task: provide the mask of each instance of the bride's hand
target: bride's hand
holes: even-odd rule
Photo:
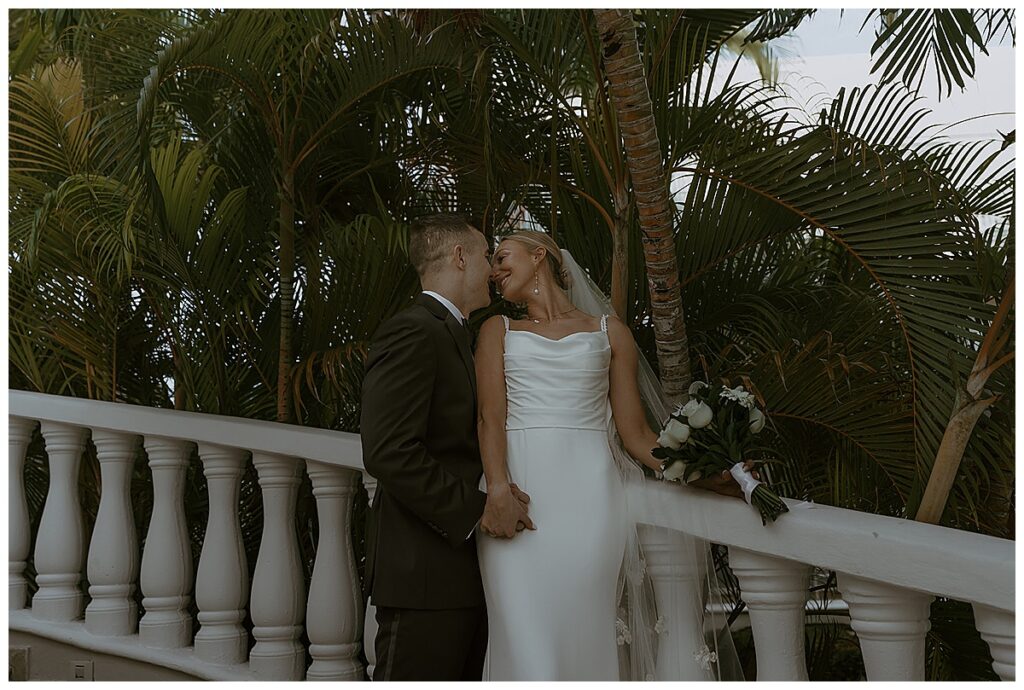
[[[722,474],[707,477],[702,479],[691,482],[687,486],[695,486],[699,488],[710,490],[723,495],[744,499],[743,491],[728,470],[723,470]],[[760,480],[760,473],[754,467],[755,462],[752,460],[746,460],[743,464],[743,468],[751,473],[754,479]]]
[[[527,512],[527,504],[530,498],[515,486],[505,485],[488,492],[487,499],[480,526],[484,533],[496,538],[510,538],[516,535],[518,523],[522,523],[528,529],[536,529]]]
[[[524,492],[514,483],[509,485],[514,496],[520,503],[523,506],[524,510],[528,512],[528,505],[530,501],[529,495]],[[516,532],[521,531],[527,527],[524,522],[521,520],[517,522],[516,528]]]
[[[512,483],[508,486],[517,500],[525,507],[530,503],[530,499],[529,495],[524,492],[519,488],[517,484]]]

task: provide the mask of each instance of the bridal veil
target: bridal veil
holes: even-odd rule
[[[733,642],[728,620],[729,607],[725,605],[709,542],[687,535],[685,543],[692,546],[679,558],[693,557],[693,562],[682,564],[691,569],[697,586],[682,589],[692,595],[672,615],[688,615],[703,641],[696,649],[679,649],[680,640],[661,642],[667,610],[659,612],[639,535],[640,527],[636,517],[631,518],[626,547],[618,579],[618,602],[617,639],[619,643],[621,680],[676,680],[656,677],[659,646],[662,654],[692,655],[693,665],[687,657],[682,660],[708,680],[743,680],[743,675]],[[566,250],[561,249],[562,264],[569,280],[568,297],[577,308],[593,315],[615,314],[610,301]],[[670,414],[659,382],[646,358],[639,352],[637,373],[639,389],[649,420],[656,431]],[[611,418],[607,438],[624,484],[642,484],[648,480],[640,467],[625,451]],[[637,506],[630,506],[630,515],[635,516]],[[679,500],[687,500],[684,492],[680,491]]]

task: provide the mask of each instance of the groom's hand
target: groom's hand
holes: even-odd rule
[[[532,521],[527,514],[527,504],[530,498],[515,486],[504,485],[488,491],[484,512],[481,521],[481,528],[484,533],[496,538],[510,538],[516,535],[518,523],[522,523],[528,529],[536,529]],[[518,497],[525,497],[525,501]]]

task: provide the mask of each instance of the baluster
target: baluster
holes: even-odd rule
[[[140,639],[146,646],[162,648],[179,648],[191,645],[192,621],[187,608],[193,580],[193,564],[183,504],[185,475],[191,452],[192,442],[173,438],[147,436],[144,441],[152,474],[154,503],[141,564],[141,584],[145,614],[139,624]]]
[[[372,679],[376,661],[375,641],[378,630],[378,625],[376,619],[376,608],[367,596],[367,605],[364,618],[363,641],[363,649],[367,664],[366,672],[368,677]],[[361,476],[368,495],[367,519],[369,520],[369,511],[372,506],[378,483],[377,479],[364,471]],[[369,562],[366,566],[368,573]]]
[[[196,657],[219,664],[235,664],[245,662],[248,650],[248,634],[242,624],[249,595],[248,568],[242,538],[239,514],[240,486],[248,451],[201,442],[198,448],[208,486],[209,515],[196,578],[196,599],[200,627],[194,642]]]
[[[299,640],[304,616],[305,596],[302,569],[298,546],[295,516],[298,489],[303,465],[297,458],[262,452],[253,452],[253,460],[258,473],[263,499],[263,532],[255,569],[250,607],[256,644],[250,653],[250,668],[263,680],[302,680],[305,670],[305,651]]]
[[[25,491],[24,472],[24,463],[36,421],[9,415],[9,610],[18,610],[26,608],[27,598],[27,581],[24,574],[30,549],[30,523]]]
[[[1015,612],[997,609],[974,602],[973,607],[977,629],[988,645],[993,658],[993,668],[1001,680],[1011,682],[1015,680]]]
[[[352,549],[351,528],[351,513],[353,498],[358,487],[360,474],[340,467],[307,460],[307,470],[312,482],[317,507],[319,530],[316,555],[307,606],[306,623],[313,661],[306,675],[306,680],[326,680],[347,681],[363,679],[363,669],[358,657],[362,624],[362,597]]]
[[[121,636],[133,634],[137,624],[137,606],[134,594],[139,573],[138,544],[130,497],[131,472],[141,437],[102,429],[93,429],[92,436],[101,470],[101,498],[89,548],[87,568],[91,601],[85,612],[85,627],[91,633],[96,635]]]
[[[66,424],[44,420],[41,427],[49,462],[49,487],[39,527],[35,551],[36,580],[39,588],[32,600],[33,614],[40,619],[54,621],[71,621],[81,618],[84,600],[80,584],[84,552],[83,523],[78,492],[78,479],[80,459],[85,445],[86,429]]]
[[[741,586],[743,600],[747,605],[755,648],[758,681],[808,681],[804,649],[805,610],[811,569],[809,565],[730,546],[729,551],[729,563]]]
[[[704,633],[697,618],[698,612],[693,609],[693,601],[703,601],[702,593],[706,570],[704,556],[698,557],[695,538],[679,531],[647,525],[638,525],[638,536],[641,542],[648,572],[654,589],[658,611],[664,631],[659,635],[656,673],[653,681],[714,681],[714,666],[705,669],[694,655],[705,645]]]
[[[837,586],[849,608],[852,628],[859,638],[867,681],[925,681],[925,636],[930,628],[929,611],[934,596],[843,573],[837,573]]]

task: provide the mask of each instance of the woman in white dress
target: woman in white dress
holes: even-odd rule
[[[609,442],[609,428],[615,429],[629,457],[657,472],[661,463],[650,454],[658,438],[647,422],[637,383],[638,351],[629,329],[616,316],[585,314],[569,299],[564,254],[546,233],[520,231],[503,239],[492,257],[492,278],[506,301],[526,304],[528,319],[517,321],[495,316],[481,326],[475,357],[479,397],[478,433],[484,472],[481,484],[489,496],[477,543],[488,614],[489,641],[484,680],[618,680],[625,624],[617,620],[623,556],[635,547],[635,528],[628,516],[622,478]],[[529,497],[528,511],[535,528],[523,531],[507,518],[518,508],[515,485]],[[720,493],[743,497],[730,476],[697,484]],[[650,676],[650,668],[632,670],[642,680]]]

